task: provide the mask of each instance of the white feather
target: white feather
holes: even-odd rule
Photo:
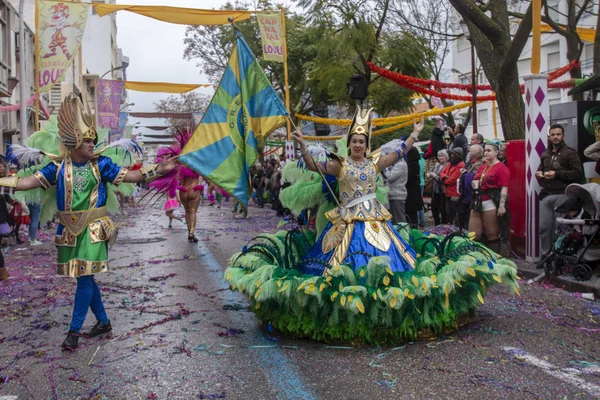
[[[9,147],[7,154],[7,160],[14,164],[27,166],[34,165],[41,163],[45,156],[41,150],[34,148],[18,144],[14,144]]]

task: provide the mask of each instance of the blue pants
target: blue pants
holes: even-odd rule
[[[77,278],[77,287],[75,295],[74,306],[70,328],[70,330],[79,333],[83,325],[89,308],[90,308],[98,321],[107,324],[109,321],[103,305],[99,288],[94,279],[94,275],[85,275]]]
[[[29,241],[33,241],[36,240],[38,227],[40,219],[41,205],[38,203],[28,203],[28,207],[30,211],[30,215],[29,236]]]

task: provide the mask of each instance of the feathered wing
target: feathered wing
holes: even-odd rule
[[[136,158],[141,158],[143,154],[141,147],[133,139],[124,138],[109,144],[102,143],[96,146],[95,154],[110,157],[116,164],[123,166],[129,166],[134,164]]]
[[[11,163],[18,166],[28,167],[41,164],[45,157],[46,157],[44,153],[39,149],[17,144],[12,144],[8,149],[6,155],[6,160]]]

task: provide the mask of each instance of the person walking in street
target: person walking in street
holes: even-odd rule
[[[43,243],[37,239],[37,234],[39,227],[40,216],[41,210],[41,202],[28,202],[27,206],[30,212],[29,237],[29,244],[35,246]]]
[[[482,241],[484,231],[487,241],[485,245],[495,252],[501,255],[501,239],[508,240],[509,228],[508,199],[508,185],[510,178],[510,173],[507,167],[498,159],[499,147],[494,143],[487,143],[484,150],[484,162],[478,170],[472,180],[473,196],[473,204],[469,222],[469,231],[475,233],[475,240]]]
[[[67,336],[62,345],[65,350],[73,350],[77,348],[81,330],[89,308],[94,314],[98,322],[85,336],[92,337],[110,333],[112,327],[103,304],[100,290],[94,279],[94,274],[107,272],[109,268],[108,253],[108,242],[116,239],[116,226],[106,214],[107,183],[118,185],[124,182],[136,183],[167,173],[175,168],[174,157],[166,157],[159,165],[155,164],[137,171],[130,171],[117,165],[110,158],[100,155],[105,148],[95,152],[97,135],[93,122],[93,116],[85,112],[83,104],[77,95],[70,93],[61,104],[58,116],[58,134],[62,143],[62,155],[45,154],[53,160],[31,176],[23,178],[15,177],[0,178],[0,185],[11,190],[22,191],[40,188],[47,190],[55,185],[59,221],[55,241],[57,248],[57,271],[59,275],[74,277],[77,281],[72,318]]]
[[[12,204],[12,208],[10,212],[14,225],[14,232],[16,244],[22,244],[23,242],[20,238],[20,229],[22,225],[29,225],[31,221],[29,215],[29,210],[26,204],[23,200],[13,200],[11,204]]]
[[[564,130],[561,125],[555,124],[550,127],[549,132],[550,146],[542,153],[540,165],[535,175],[541,184],[539,218],[539,233],[542,259],[551,252],[555,234],[555,222],[556,216],[554,209],[567,199],[565,192],[566,187],[572,183],[580,183],[584,176],[581,161],[576,150],[567,146],[564,140]]]
[[[10,197],[6,194],[2,194],[0,197],[0,282],[7,281],[9,277],[9,273],[5,265],[5,261],[2,252],[2,239],[11,234],[13,223],[7,206],[10,202]],[[6,177],[8,172],[7,164],[4,158],[0,156],[0,179]]]

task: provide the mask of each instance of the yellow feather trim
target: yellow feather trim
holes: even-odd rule
[[[232,273],[233,272],[229,272],[226,277],[226,280],[229,281],[231,279]]]
[[[263,289],[261,286],[255,293],[254,298],[255,296],[255,299],[259,296]]]
[[[418,287],[419,285],[419,281],[417,277],[415,276],[412,277],[412,282],[415,287]]]
[[[390,279],[387,275],[383,278],[383,282],[385,286],[388,286],[390,283]]]
[[[497,275],[493,275],[493,279],[499,283],[502,283],[502,278]]]
[[[482,294],[481,296],[481,292],[478,291],[477,297],[481,303],[482,304],[484,304],[484,300]]]
[[[281,293],[282,292],[283,292],[288,289],[289,285],[287,284],[285,284],[282,288],[277,291]]]
[[[476,273],[474,269],[470,267],[467,267],[466,270],[466,272],[470,275],[474,277],[476,276]]]
[[[353,301],[353,296],[351,295],[349,295],[347,299],[349,304],[350,303]]]
[[[257,280],[256,285],[257,289],[259,287],[261,283],[260,280],[261,279]]]
[[[337,291],[335,292],[331,295],[331,301],[332,301],[337,297],[339,293]]]
[[[345,306],[346,302],[346,296],[344,295],[342,295],[340,299],[340,302],[342,306]]]
[[[360,269],[359,275],[360,277],[364,277],[365,275],[365,271],[363,268],[361,271]]]
[[[393,271],[388,267],[385,268],[385,269],[388,274],[390,275],[394,275]]]
[[[321,292],[325,289],[326,285],[325,283],[321,283],[320,288],[319,286],[319,291]]]
[[[434,275],[431,275],[430,278],[432,281],[432,282],[436,283],[437,281],[437,277],[434,273]]]
[[[359,311],[360,312],[364,314],[365,313],[365,309],[363,304],[362,303],[362,302],[357,300],[356,305],[356,306]]]

